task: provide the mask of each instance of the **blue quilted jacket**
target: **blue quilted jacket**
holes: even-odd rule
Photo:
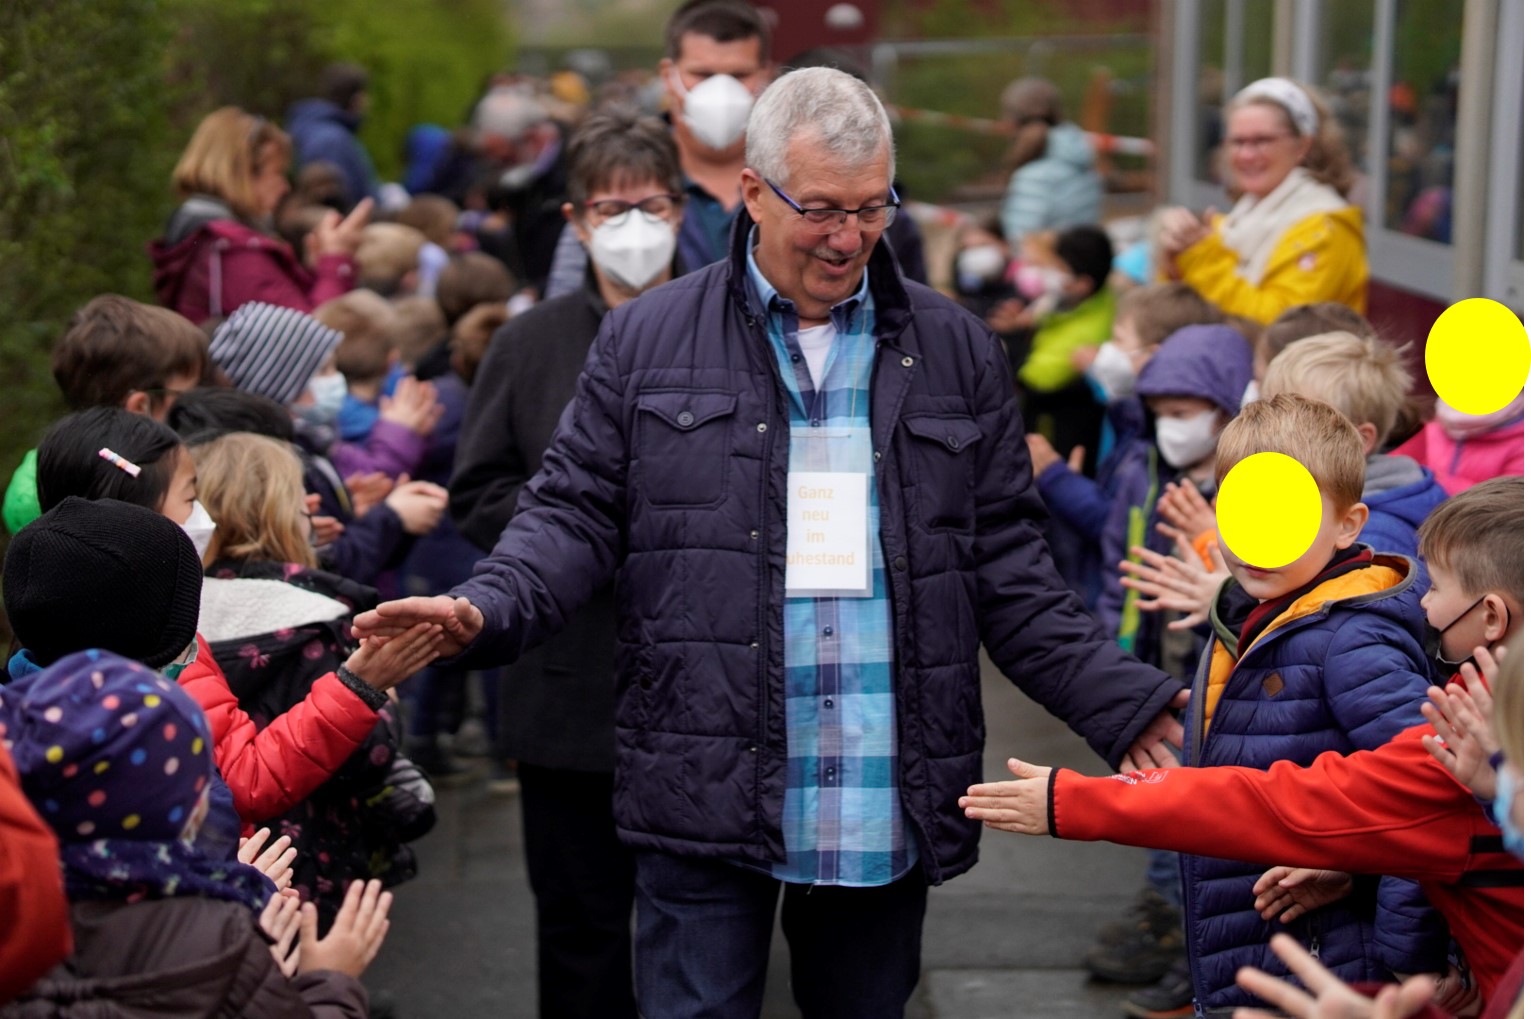
[[[1214,632],[1195,680],[1187,722],[1187,766],[1207,767],[1231,765],[1264,769],[1283,759],[1305,766],[1327,750],[1343,753],[1378,747],[1420,720],[1419,706],[1426,698],[1430,668],[1421,647],[1424,619],[1415,584],[1416,563],[1401,556],[1377,555],[1371,566],[1325,581],[1275,620],[1232,666],[1203,735],[1213,679],[1236,653],[1238,636],[1224,620],[1231,579],[1213,614]],[[1237,968],[1248,964],[1276,974],[1287,972],[1269,949],[1270,936],[1282,930],[1297,938],[1347,983],[1390,979],[1379,956],[1375,929],[1377,880],[1357,877],[1355,891],[1347,898],[1285,924],[1262,920],[1253,907],[1253,884],[1266,867],[1184,853],[1181,858],[1187,936],[1197,1003],[1206,1011],[1262,1003],[1235,986]],[[1411,936],[1404,932],[1388,932],[1394,944]]]
[[[455,590],[482,609],[487,626],[466,659],[509,661],[560,629],[598,589],[615,579],[618,613],[615,820],[625,843],[680,854],[764,863],[785,858],[781,822],[787,779],[783,624],[788,444],[787,400],[744,261],[748,230],[736,223],[730,257],[646,293],[607,314],[540,471],[522,490],[517,512],[471,580]],[[885,245],[877,245],[868,269],[877,318],[870,408],[882,543],[891,594],[901,801],[917,833],[921,863],[933,883],[957,875],[976,862],[980,825],[965,818],[956,801],[982,774],[984,731],[979,679],[980,644],[1009,679],[1080,733],[1111,764],[1181,686],[1122,652],[1060,581],[1040,532],[1046,513],[1032,483],[1021,421],[1002,348],[981,322],[946,297],[902,277]]]

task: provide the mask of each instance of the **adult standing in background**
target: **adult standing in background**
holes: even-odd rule
[[[1180,736],[1165,708],[1183,701],[1179,683],[1123,653],[1062,583],[1049,560],[1009,370],[994,336],[950,299],[901,277],[881,236],[895,210],[893,137],[886,113],[868,86],[834,69],[808,68],[781,77],[752,109],[742,186],[749,219],[735,222],[729,258],[639,296],[607,314],[553,442],[491,554],[454,597],[394,601],[356,618],[357,634],[400,635],[416,620],[442,622],[461,661],[507,662],[552,636],[603,586],[615,579],[618,605],[617,752],[614,809],[620,838],[637,852],[636,971],[640,1011],[664,1019],[758,1017],[778,899],[792,955],[792,992],[807,1019],[890,1019],[901,1014],[918,981],[927,888],[974,865],[980,831],[955,805],[983,765],[979,645],[1014,683],[1076,729],[1113,765],[1173,761],[1162,740]]]
[[[355,277],[354,255],[373,205],[366,198],[344,219],[332,209],[308,236],[307,251],[298,254],[271,230],[272,214],[290,188],[287,176],[292,148],[290,138],[274,123],[230,105],[205,116],[173,171],[174,188],[182,201],[167,224],[164,234],[149,245],[155,291],[161,303],[199,325],[209,318],[226,318],[247,301],[259,301],[308,313],[326,301],[352,289]]]
[[[377,199],[378,182],[372,159],[356,134],[370,103],[368,72],[357,65],[334,64],[325,68],[320,77],[318,96],[294,102],[287,115],[287,129],[292,138],[299,170],[313,163],[328,162],[339,170],[343,186],[341,209],[348,212],[364,198]]]
[[[539,1015],[541,1019],[634,1018],[630,928],[634,897],[633,853],[619,843],[612,809],[616,748],[617,611],[609,585],[569,618],[564,630],[505,669],[499,695],[502,752],[518,761],[528,874],[537,902]],[[498,330],[475,376],[450,490],[452,516],[463,534],[486,552],[493,551],[527,484],[538,471],[606,313],[672,278],[683,203],[675,144],[661,122],[619,109],[591,116],[571,138],[568,219],[592,257],[584,289],[536,304]]]
[[[745,0],[688,0],[673,12],[665,26],[665,55],[658,63],[658,75],[670,107],[668,114],[683,173],[686,213],[679,238],[679,261],[683,271],[693,271],[727,256],[729,231],[743,201],[739,178],[744,167],[747,121],[755,99],[771,80],[770,29],[759,9]],[[564,230],[545,297],[578,291],[583,285],[586,254],[572,227]]]
[[[1235,204],[1226,217],[1209,212],[1202,218],[1183,208],[1168,209],[1161,215],[1158,242],[1162,270],[1170,279],[1181,279],[1224,312],[1268,324],[1292,306],[1335,300],[1364,315],[1369,274],[1362,212],[1345,199],[1354,177],[1342,134],[1326,106],[1307,87],[1285,78],[1266,78],[1252,83],[1235,95],[1225,111],[1224,153]]]
[[[1017,131],[1008,159],[1011,173],[1001,211],[1001,225],[1012,252],[1019,253],[1022,239],[1032,233],[1100,222],[1104,184],[1095,166],[1096,154],[1088,136],[1078,126],[1063,119],[1061,95],[1052,82],[1036,78],[1023,78],[1012,82],[1001,95],[1002,115]]]

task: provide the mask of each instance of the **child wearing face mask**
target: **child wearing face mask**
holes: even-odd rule
[[[340,685],[360,697],[376,715],[354,751],[311,792],[273,820],[272,829],[291,838],[299,852],[292,884],[319,905],[322,923],[335,917],[347,881],[375,877],[391,885],[415,876],[414,854],[406,845],[434,825],[433,793],[417,769],[399,749],[402,741],[397,707],[386,691],[433,659],[436,635],[417,627],[399,649],[383,644],[388,660],[372,669],[370,644],[354,649],[349,626],[354,613],[376,605],[377,590],[321,570],[313,548],[300,460],[288,445],[260,435],[232,433],[190,446],[203,496],[218,526],[209,549],[201,600],[201,626],[209,650],[238,696],[240,707],[260,723],[274,724],[309,700],[316,688]]]
[[[1239,413],[1240,399],[1251,377],[1251,352],[1248,342],[1235,329],[1220,324],[1183,327],[1169,336],[1143,367],[1133,389],[1153,427],[1147,437],[1135,441],[1116,468],[1115,495],[1101,532],[1102,590],[1097,611],[1110,632],[1116,633],[1121,646],[1148,662],[1186,673],[1194,666],[1194,650],[1184,662],[1164,661],[1162,622],[1154,615],[1145,616],[1137,607],[1138,593],[1122,586],[1118,566],[1135,546],[1167,554],[1173,543],[1160,529],[1159,496],[1168,484],[1189,478],[1210,498],[1213,488],[1213,466],[1220,432]]]
[[[208,354],[237,388],[269,397],[291,408],[300,438],[333,461],[343,477],[379,471],[392,478],[415,472],[424,456],[427,439],[439,415],[433,386],[410,379],[401,380],[393,396],[381,398],[379,419],[364,443],[336,441],[336,423],[347,393],[346,378],[336,369],[335,354],[345,335],[318,316],[332,316],[341,324],[360,321],[346,302],[328,302],[313,316],[290,309],[252,302],[241,307],[214,331]]]
[[[1137,375],[1167,337],[1183,326],[1220,323],[1224,315],[1183,283],[1163,283],[1134,288],[1119,298],[1110,339],[1098,347],[1081,347],[1075,352],[1074,363],[1084,373],[1096,401],[1105,407],[1100,446],[1093,477],[1083,470],[1085,448],[1070,450],[1067,461],[1045,436],[1032,432],[1027,437],[1039,490],[1054,520],[1078,533],[1088,553],[1079,562],[1077,575],[1065,577],[1093,609],[1101,589],[1100,539],[1121,478],[1120,467],[1135,450],[1146,427],[1144,405],[1133,393]]]
[[[1506,406],[1490,414],[1472,415],[1457,410],[1438,398],[1434,417],[1414,436],[1394,450],[1396,454],[1411,457],[1435,472],[1442,486],[1449,494],[1457,494],[1476,484],[1492,478],[1524,474],[1524,395],[1522,391]]]
[[[1487,481],[1440,505],[1420,530],[1421,543],[1436,586],[1425,599],[1438,670],[1453,673],[1447,687],[1430,690],[1424,718],[1375,749],[1321,754],[1308,766],[1279,761],[1267,770],[1238,765],[1136,773],[1128,783],[1014,762],[1020,780],[975,788],[969,795],[986,800],[974,815],[1012,831],[1149,847],[1355,874],[1388,874],[1418,880],[1431,904],[1445,917],[1464,966],[1482,992],[1482,1019],[1505,1019],[1520,998],[1523,945],[1523,600],[1524,484],[1520,477]],[[1256,906],[1281,916],[1293,903],[1273,882]],[[1429,1009],[1388,1015],[1439,1016]],[[1254,991],[1247,974],[1239,974],[1239,985]]]
[[[378,724],[377,702],[385,691],[411,674],[422,662],[363,647],[350,657],[345,673],[320,676],[299,704],[260,727],[241,707],[206,640],[196,634],[173,677],[206,712],[215,765],[231,796],[231,806],[246,827],[293,807],[335,772]],[[67,416],[48,431],[39,449],[39,497],[47,510],[72,498],[112,503],[93,510],[92,527],[99,531],[123,514],[115,508],[127,504],[150,510],[185,532],[195,550],[199,575],[217,525],[197,498],[197,469],[179,437],[164,424],[114,408],[98,408]],[[9,670],[13,680],[31,674],[43,665],[33,641],[44,640],[51,654],[54,644],[70,650],[101,646],[156,664],[138,648],[118,642],[99,620],[75,615],[78,629],[42,635],[12,615],[13,626],[26,649],[13,658]],[[67,577],[101,577],[103,565],[67,557],[87,550],[61,546],[35,563]]]

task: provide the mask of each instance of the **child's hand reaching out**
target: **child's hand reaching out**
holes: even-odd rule
[[[1012,758],[1006,763],[1019,780],[972,785],[967,795],[959,798],[958,805],[964,809],[967,817],[983,821],[986,827],[1032,835],[1048,835],[1048,778],[1053,769],[1037,766]]]

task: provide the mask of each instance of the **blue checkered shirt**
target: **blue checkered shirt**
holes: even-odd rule
[[[786,597],[784,611],[788,773],[782,822],[787,860],[769,867],[769,874],[785,882],[879,887],[898,879],[914,866],[918,854],[913,829],[902,807],[898,787],[898,747],[892,662],[892,611],[878,529],[879,513],[876,484],[869,484],[868,527],[871,540],[872,593],[870,597]],[[765,315],[769,339],[788,395],[791,426],[847,430],[864,438],[866,463],[870,463],[870,383],[875,351],[873,302],[865,275],[859,292],[830,310],[835,334],[821,379],[822,389],[816,390],[797,339],[799,322],[796,310],[761,274],[751,251],[747,264]],[[799,444],[792,444],[791,469],[825,470],[824,464],[809,464]]]

